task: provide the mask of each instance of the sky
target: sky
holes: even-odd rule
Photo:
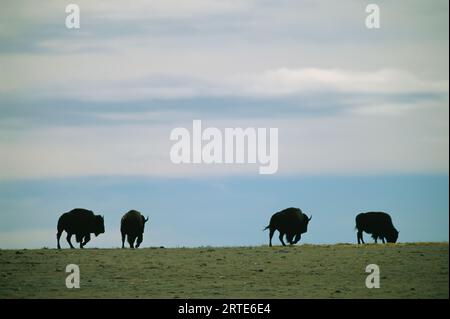
[[[314,216],[308,232],[301,242],[314,243],[355,242],[354,215],[364,211],[385,211],[390,213],[400,233],[399,241],[448,241],[449,90],[448,1],[376,1],[380,8],[381,29],[369,29],[364,25],[366,1],[223,0],[135,1],[126,5],[121,1],[41,1],[38,6],[30,0],[5,2],[0,13],[0,248],[21,248],[54,247],[57,218],[74,207],[84,207],[105,215],[107,233],[92,240],[91,247],[119,247],[119,223],[121,215],[130,209],[137,209],[150,217],[143,246],[253,245],[266,243],[268,234],[261,231],[274,213],[292,205]],[[204,127],[279,128],[278,172],[274,175],[260,176],[256,164],[212,165],[175,165],[168,156],[173,143],[169,138],[172,129],[182,126],[192,131],[192,121],[199,119]],[[77,3],[81,11],[81,29],[66,29],[65,5]]]

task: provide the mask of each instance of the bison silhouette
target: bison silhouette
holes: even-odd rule
[[[71,249],[75,249],[71,242],[72,235],[76,235],[76,242],[80,243],[80,248],[82,248],[91,240],[90,234],[93,233],[97,236],[100,234],[105,232],[104,221],[104,217],[99,215],[95,215],[92,211],[80,208],[76,208],[61,215],[58,221],[57,228],[57,248],[61,250],[60,242],[60,238],[63,231],[66,231],[67,235],[66,239],[69,244]]]
[[[301,234],[306,233],[309,221],[312,219],[312,216],[308,218],[308,216],[302,212],[299,208],[290,207],[272,215],[269,225],[263,230],[269,229],[269,246],[272,246],[272,238],[275,230],[279,230],[279,239],[284,247],[285,245],[283,238],[286,234],[286,238],[290,245],[295,244],[301,239]]]
[[[126,236],[131,249],[132,248],[138,248],[143,240],[143,236],[145,225],[149,218],[144,218],[141,213],[135,210],[131,210],[124,215],[121,220],[122,249],[124,246],[125,238]],[[136,246],[134,246],[134,243],[137,238]]]
[[[366,213],[361,213],[356,216],[355,221],[356,221],[357,237],[358,244],[365,243],[363,239],[363,231],[367,233],[371,234],[376,244],[379,237],[385,244],[385,240],[389,243],[394,243],[397,241],[399,232],[395,228],[393,225],[392,220],[389,214],[382,212],[368,212]]]

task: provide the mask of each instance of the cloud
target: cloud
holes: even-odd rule
[[[222,98],[233,97],[264,98],[294,96],[309,94],[370,94],[375,95],[416,94],[443,95],[448,94],[448,88],[449,84],[447,80],[425,80],[408,71],[393,69],[383,69],[372,71],[360,71],[337,69],[305,68],[296,69],[280,68],[259,73],[247,74],[238,74],[219,79],[180,75],[163,75],[159,74],[133,79],[111,79],[102,81],[94,86],[88,81],[74,84],[70,89],[62,89],[57,92],[45,90],[39,94],[45,97],[57,96],[61,98],[79,99],[83,101],[104,102],[142,101],[156,99],[180,99],[217,97]]]
[[[108,174],[180,175],[211,174],[253,174],[253,167],[217,168],[175,167],[168,162],[169,131],[176,126],[190,126],[194,117],[227,127],[239,126],[278,127],[289,134],[281,138],[283,162],[280,171],[287,174],[308,173],[403,172],[448,171],[448,156],[441,151],[448,149],[448,37],[446,1],[425,5],[417,0],[405,8],[395,3],[383,3],[383,28],[372,33],[364,27],[364,4],[358,1],[346,1],[339,4],[313,1],[217,1],[193,0],[180,3],[176,1],[137,1],[123,8],[121,1],[96,2],[80,1],[82,29],[72,33],[64,27],[64,5],[56,1],[44,3],[39,11],[28,1],[13,3],[0,13],[0,112],[0,161],[2,178]]]
[[[161,74],[192,78],[197,81],[212,81],[213,89],[225,79],[248,75],[260,78],[250,82],[243,78],[249,93],[264,91],[269,87],[271,94],[294,91],[307,71],[323,80],[325,71],[351,79],[359,76],[348,72],[378,73],[382,70],[404,70],[409,74],[423,81],[442,81],[448,78],[448,34],[446,10],[448,4],[445,0],[425,6],[419,1],[412,2],[407,8],[395,3],[383,3],[383,28],[374,33],[364,27],[364,4],[354,0],[335,3],[307,1],[216,1],[192,0],[181,3],[177,1],[138,1],[127,7],[120,1],[97,2],[83,1],[78,2],[82,10],[82,29],[72,32],[64,27],[64,5],[57,1],[46,1],[37,11],[32,1],[20,1],[9,4],[1,11],[0,43],[1,91],[32,95],[46,90],[48,94],[62,92],[80,92],[92,99],[96,88],[103,99],[108,95],[114,97],[117,90],[117,83],[138,82]],[[204,89],[199,83],[194,82],[183,86],[148,86],[136,84],[127,94],[141,97],[156,96],[182,96],[203,94]],[[272,87],[272,80],[282,77],[284,85]],[[369,79],[363,74],[369,85],[378,86],[375,77]]]
[[[412,73],[406,71],[393,69],[384,69],[372,71],[359,71],[336,69],[327,69],[311,68],[297,69],[281,68],[274,70],[269,70],[260,75],[253,76],[249,76],[250,79],[244,87],[243,92],[250,94],[261,96],[295,94],[299,94],[307,92],[324,92],[357,93],[391,94],[418,93],[448,93],[448,81],[425,81],[420,79]]]
[[[279,127],[279,165],[278,174],[285,176],[301,174],[347,174],[351,175],[387,173],[448,173],[448,101],[423,101],[410,108],[400,105],[366,106],[360,110],[312,117],[286,115],[280,117],[264,118],[238,117],[225,119],[200,117],[204,128],[211,126],[221,129],[228,127]],[[8,134],[13,136],[0,140],[0,164],[2,168],[0,179],[107,175],[164,176],[201,176],[256,175],[258,165],[176,165],[171,163],[169,155],[173,142],[169,140],[171,130],[177,127],[184,127],[192,131],[192,118],[188,113],[171,121],[149,124],[138,122],[138,114],[112,114],[110,119],[119,122],[112,126],[85,125],[81,126],[45,126]],[[120,124],[126,119],[131,122],[127,124]]]

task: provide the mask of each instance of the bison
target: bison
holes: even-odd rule
[[[366,213],[361,213],[357,215],[355,220],[356,224],[358,245],[362,242],[364,245],[363,234],[363,230],[367,233],[372,234],[372,237],[375,241],[376,244],[379,237],[385,244],[385,240],[389,243],[394,243],[397,241],[399,232],[395,228],[393,225],[392,220],[389,214],[382,212],[368,212]]]
[[[131,210],[124,215],[121,220],[122,249],[124,247],[125,237],[126,235],[130,248],[138,248],[143,240],[143,236],[145,224],[148,220],[148,217],[144,218],[141,213],[135,210]],[[134,243],[137,237],[136,247],[134,247]]]
[[[286,235],[286,238],[290,245],[295,244],[301,239],[301,234],[306,233],[309,221],[312,219],[312,216],[308,218],[308,216],[302,212],[299,208],[295,208],[291,207],[283,210],[272,215],[269,225],[263,230],[270,229],[269,238],[269,246],[272,246],[272,238],[275,230],[279,230],[279,239],[284,247],[285,243],[282,238]]]
[[[60,238],[63,231],[66,231],[67,235],[66,239],[72,249],[75,249],[71,242],[72,235],[76,235],[76,242],[80,243],[80,248],[83,248],[90,240],[90,234],[93,233],[97,236],[100,234],[105,232],[104,221],[104,217],[99,215],[95,215],[92,211],[80,208],[76,208],[61,215],[58,221],[57,228],[57,248],[61,250],[60,242]]]

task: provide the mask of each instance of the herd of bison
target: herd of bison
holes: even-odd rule
[[[76,241],[82,249],[90,240],[91,232],[97,236],[105,232],[104,221],[104,217],[99,215],[95,215],[92,211],[80,208],[76,208],[61,215],[58,221],[57,228],[57,246],[60,250],[60,238],[64,230],[67,234],[66,238],[71,248],[74,248],[71,241],[72,235],[75,235]],[[283,210],[272,215],[269,224],[264,230],[269,229],[269,246],[272,246],[272,238],[276,230],[279,232],[279,240],[285,247],[284,236],[290,245],[295,244],[301,239],[301,235],[307,232],[307,227],[313,216],[309,217],[298,208],[291,207]],[[384,243],[396,243],[399,233],[394,227],[390,216],[383,212],[368,212],[358,214],[355,219],[357,232],[357,238],[358,244],[364,243],[363,236],[363,231],[367,233],[371,234],[376,243],[379,238]],[[130,248],[138,248],[142,242],[145,225],[148,220],[139,212],[135,210],[131,210],[122,216],[120,229],[122,238],[122,249],[124,247],[126,237]]]

